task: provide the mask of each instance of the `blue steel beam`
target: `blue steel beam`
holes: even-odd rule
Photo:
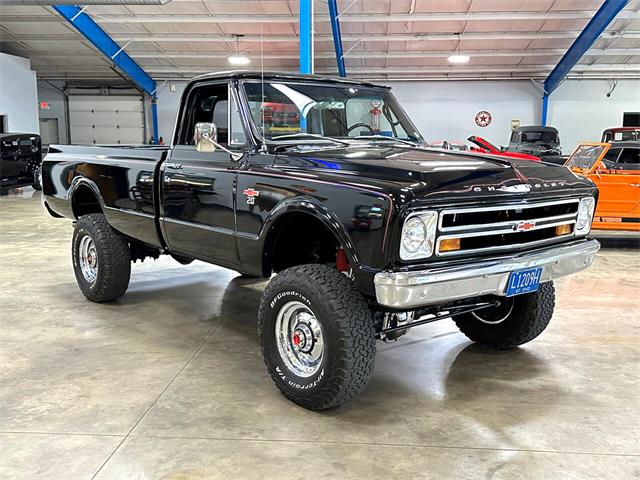
[[[313,50],[312,13],[312,4],[313,0],[300,0],[300,55],[300,73],[304,73],[309,74],[313,73]]]
[[[629,0],[605,0],[600,8],[594,15],[546,79],[544,83],[544,90],[542,110],[542,125],[546,125],[548,109],[548,99],[550,94],[556,89],[571,70],[591,47],[615,18],[625,7],[629,2]]]
[[[337,5],[337,0],[328,0],[329,13],[332,29],[334,45],[336,56],[338,71],[340,77],[347,77],[346,72],[340,26]]]
[[[542,126],[546,126],[547,122],[548,108],[548,101],[549,97],[546,93],[543,95],[542,102],[542,113],[541,124]]]
[[[156,143],[158,138],[156,95],[157,86],[155,81],[100,27],[85,13],[78,6],[68,5],[56,5],[52,7],[72,25],[103,54],[112,61],[115,66],[123,72],[141,89],[152,97],[153,137],[153,142]]]
[[[559,85],[569,72],[591,47],[620,12],[629,2],[629,0],[605,0],[600,8],[582,31],[544,82],[544,89],[547,95],[551,94]]]

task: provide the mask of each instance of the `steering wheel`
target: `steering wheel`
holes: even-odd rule
[[[371,133],[371,134],[375,135],[375,131],[374,130],[370,125],[363,122],[359,122],[354,124],[347,128],[346,133],[347,135],[354,129],[358,127],[363,127],[368,129]]]

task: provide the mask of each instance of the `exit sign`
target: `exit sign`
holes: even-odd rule
[[[43,110],[47,110],[50,109],[50,105],[49,102],[45,101],[40,101],[39,104],[39,108]]]

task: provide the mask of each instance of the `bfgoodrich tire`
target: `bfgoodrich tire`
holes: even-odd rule
[[[131,258],[129,246],[126,240],[112,229],[103,214],[88,214],[80,217],[75,226],[72,242],[72,253],[74,272],[79,288],[88,300],[99,303],[111,301],[121,297],[126,292],[130,278]]]
[[[454,317],[455,322],[460,330],[471,340],[489,347],[499,349],[510,349],[531,341],[543,332],[551,320],[555,305],[555,289],[552,281],[541,285],[537,292],[504,299],[499,307],[480,311]]]
[[[259,310],[258,331],[264,361],[275,384],[288,399],[305,408],[312,410],[320,410],[338,406],[356,397],[366,385],[373,371],[376,348],[375,332],[372,315],[364,299],[350,279],[333,268],[322,265],[303,265],[290,268],[277,275],[269,284],[264,292]]]

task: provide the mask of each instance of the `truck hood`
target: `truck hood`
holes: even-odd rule
[[[315,146],[298,146],[289,148],[277,157],[275,167],[290,170],[305,170],[335,181],[371,186],[375,189],[393,186],[405,192],[410,192],[416,200],[432,201],[483,197],[528,196],[554,196],[575,195],[580,191],[585,194],[594,190],[593,182],[575,174],[563,167],[532,161],[465,152],[455,152],[436,149],[391,145],[370,144],[365,146],[357,145],[342,148]]]

